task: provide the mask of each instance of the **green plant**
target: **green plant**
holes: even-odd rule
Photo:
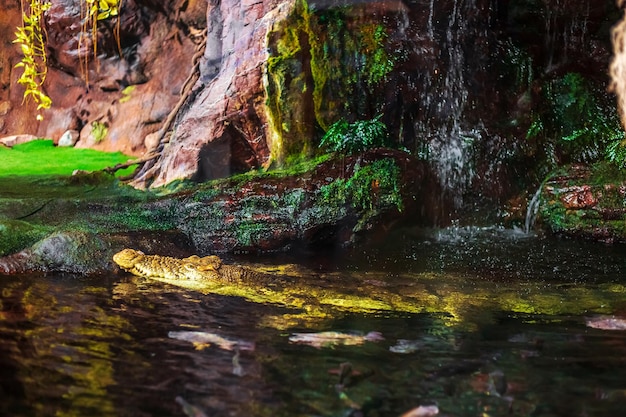
[[[538,112],[534,114],[533,119],[527,133],[528,138],[543,136],[548,142],[552,141],[556,148],[566,159],[585,162],[593,162],[603,157],[623,165],[626,151],[620,149],[620,144],[624,139],[624,133],[620,126],[615,106],[605,101],[596,88],[579,73],[569,73],[562,77],[550,81],[545,84],[543,89],[544,107]]]
[[[18,27],[13,42],[19,44],[22,54],[22,58],[16,67],[23,68],[23,72],[17,82],[25,87],[24,100],[31,99],[37,104],[37,111],[50,108],[52,104],[51,98],[42,90],[48,71],[45,47],[47,36],[43,20],[45,11],[50,10],[51,4],[49,0],[29,0],[28,4],[22,5],[22,26]],[[120,15],[119,11],[122,0],[82,0],[81,5],[81,19],[83,32],[79,38],[79,51],[84,40],[82,34],[88,31],[92,33],[93,53],[97,57],[97,22],[106,19]],[[82,57],[81,61],[82,71],[88,83],[87,57]],[[119,42],[119,18],[115,32],[119,50],[121,50]],[[43,115],[37,114],[37,120],[41,120]]]
[[[380,120],[381,114],[372,119],[357,121],[353,123],[348,123],[345,119],[341,119],[333,124],[321,139],[320,146],[329,148],[332,152],[339,152],[347,154],[351,154],[377,147],[384,146],[387,139],[387,126]]]
[[[321,187],[322,202],[340,204],[351,203],[353,207],[360,210],[373,209],[375,205],[395,205],[401,212],[403,205],[400,190],[400,169],[394,160],[386,158],[362,167],[356,167],[353,176],[347,179],[337,179],[327,185]]]
[[[108,128],[107,128],[106,124],[97,121],[93,121],[91,124],[92,130],[91,129],[91,134],[94,139],[95,142],[98,143],[102,142],[105,139],[108,132]]]
[[[606,158],[611,162],[615,164],[620,168],[626,168],[626,138],[614,137],[608,144],[606,151]]]
[[[93,56],[97,58],[97,43],[98,22],[119,15],[119,10],[122,0],[83,0],[85,4],[81,3],[81,14],[82,30],[79,39],[79,51],[85,39],[83,33],[91,32],[91,39],[93,52]],[[89,74],[88,70],[89,58],[89,54],[80,55],[81,59],[82,72],[87,84]],[[118,50],[121,50],[119,34],[120,22],[118,19],[115,31],[115,35],[118,45]]]

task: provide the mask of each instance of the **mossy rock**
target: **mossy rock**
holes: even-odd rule
[[[45,236],[51,229],[47,227],[33,225],[27,222],[19,220],[2,220],[0,223],[0,256],[4,256],[21,250],[30,246]]]
[[[549,178],[543,186],[538,221],[554,234],[610,243],[617,242],[626,242],[626,177],[623,172],[607,167],[605,163],[599,163],[592,166],[582,165],[573,165],[560,170]]]

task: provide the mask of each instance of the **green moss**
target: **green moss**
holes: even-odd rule
[[[110,213],[106,213],[101,216],[101,220],[95,219],[91,219],[90,228],[99,225],[103,232],[120,231],[162,231],[175,229],[176,225],[175,206],[171,203],[156,203],[147,205],[139,204],[120,207],[120,209]]]
[[[236,231],[236,237],[239,245],[246,247],[247,246],[251,246],[257,242],[262,239],[263,235],[269,233],[267,225],[259,223],[253,220],[248,221],[243,221],[239,222],[238,227]]]
[[[381,108],[382,103],[377,103],[375,92],[381,89],[387,76],[393,69],[398,58],[388,52],[390,48],[386,28],[378,23],[364,22],[353,17],[352,7],[333,7],[313,11],[304,0],[299,0],[289,18],[278,24],[268,36],[270,55],[268,61],[267,106],[272,132],[272,153],[281,164],[291,155],[301,153],[312,154],[311,141],[339,119],[372,118],[371,108]]]
[[[603,161],[591,165],[591,171],[590,182],[595,185],[614,184],[618,184],[626,182],[626,171],[614,164]]]
[[[254,170],[241,174],[237,174],[227,178],[218,179],[199,184],[188,183],[182,188],[193,188],[198,191],[194,194],[201,195],[204,193],[209,196],[214,195],[216,189],[238,188],[243,184],[252,180],[265,179],[279,179],[297,176],[301,175],[312,170],[319,165],[329,160],[333,155],[327,154],[319,155],[314,158],[308,158],[298,153],[287,160],[290,162],[281,168],[266,171],[258,170]]]
[[[136,88],[136,86],[134,85],[129,85],[122,90],[122,97],[119,101],[120,103],[124,103],[130,100],[132,94]]]
[[[98,143],[102,142],[106,137],[108,133],[108,129],[106,125],[103,123],[96,121],[95,121],[91,123],[92,128],[91,133],[93,137],[95,142]]]
[[[130,157],[121,153],[109,153],[88,149],[80,149],[68,147],[55,147],[52,140],[36,140],[8,148],[0,147],[0,159],[2,163],[0,167],[0,177],[14,176],[55,175],[71,175],[73,171],[78,170],[92,171],[128,161]],[[131,173],[133,168],[117,171],[116,175],[127,175]]]
[[[387,75],[392,71],[395,65],[395,58],[392,58],[387,52],[385,43],[388,36],[385,27],[379,24],[369,23],[371,24],[362,25],[358,34],[358,49],[362,56],[361,65],[358,69],[357,73],[363,76],[368,87],[372,88],[386,79]],[[353,80],[356,84],[358,78]]]
[[[15,253],[30,246],[48,234],[52,229],[49,227],[35,225],[19,220],[0,220],[0,256],[4,256],[10,254]]]

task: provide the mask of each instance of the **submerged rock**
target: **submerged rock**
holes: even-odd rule
[[[169,338],[180,340],[192,343],[197,350],[201,350],[210,346],[214,345],[224,350],[232,351],[238,349],[244,351],[255,351],[255,344],[252,342],[241,340],[233,340],[217,334],[213,332],[195,331],[171,331],[167,333]]]
[[[309,333],[293,333],[289,338],[290,343],[308,345],[319,349],[324,348],[338,346],[348,346],[361,345],[367,342],[375,342],[384,340],[384,338],[380,332],[373,331],[366,334],[350,333],[331,331],[325,331],[327,332]]]

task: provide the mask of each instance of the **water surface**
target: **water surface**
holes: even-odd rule
[[[378,285],[415,303],[413,311],[337,311],[326,317],[305,318],[301,312],[278,305],[259,305],[240,298],[207,295],[124,274],[93,277],[45,276],[0,277],[0,416],[398,416],[418,406],[436,405],[441,416],[619,416],[626,407],[626,331],[589,328],[587,320],[607,316],[626,317],[626,252],[623,247],[542,238],[499,228],[454,228],[442,230],[403,230],[390,243],[345,255],[282,255],[252,260],[269,264],[295,262],[323,277],[356,286]],[[210,335],[212,343],[197,342],[179,335]],[[312,335],[310,344],[297,343],[296,334]],[[239,346],[218,343],[220,339],[241,342]],[[331,336],[352,335],[342,344]],[[363,338],[370,332],[383,337]]]

